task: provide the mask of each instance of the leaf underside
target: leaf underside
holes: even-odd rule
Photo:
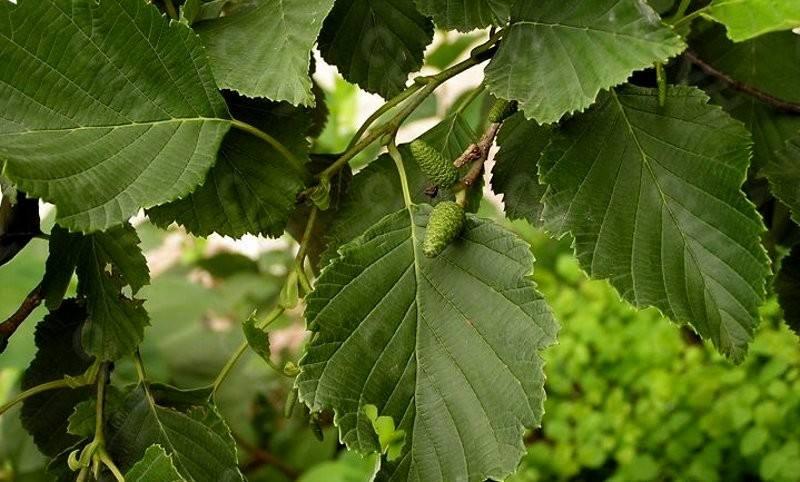
[[[381,449],[371,423],[362,410],[365,404],[375,405],[382,416],[392,417],[406,436],[402,454],[396,461],[384,463],[377,480],[459,480],[482,481],[489,477],[501,480],[513,471],[524,451],[523,429],[538,424],[543,413],[544,377],[539,352],[554,342],[557,327],[547,306],[527,276],[533,262],[528,246],[499,226],[470,215],[461,237],[435,259],[425,258],[420,251],[431,206],[423,205],[389,215],[353,242],[341,248],[341,256],[324,270],[314,291],[307,299],[306,318],[310,329],[316,333],[301,364],[302,371],[297,380],[300,398],[313,410],[334,409],[341,439],[352,449],[370,453]]]
[[[771,268],[759,238],[765,229],[758,213],[739,188],[746,177],[750,154],[750,135],[741,124],[729,118],[721,109],[707,104],[708,98],[696,88],[680,87],[669,88],[665,107],[660,107],[657,90],[629,86],[603,95],[597,105],[583,116],[568,121],[545,152],[540,163],[541,180],[547,184],[544,215],[547,229],[557,233],[573,233],[576,256],[593,277],[609,279],[623,297],[638,307],[655,306],[676,322],[689,322],[704,338],[710,338],[721,352],[737,362],[743,359],[758,321],[757,309],[765,297],[765,282]]]
[[[278,101],[286,101],[294,105],[313,105],[314,98],[309,70],[312,50],[325,18],[333,6],[333,0],[257,0],[249,7],[239,7],[233,14],[196,24],[195,28],[206,47],[219,87],[235,91],[248,97],[260,97]]]
[[[156,392],[149,392],[139,386],[129,392],[120,411],[113,415],[110,424],[113,435],[108,439],[108,447],[111,454],[123,470],[133,467],[138,461],[147,456],[148,449],[155,444],[160,445],[172,459],[175,468],[188,482],[215,481],[243,481],[242,476],[238,469],[235,444],[227,426],[213,405],[185,400],[187,394],[168,389],[162,396],[171,396],[173,391],[181,405],[168,406],[160,404],[154,397]]]
[[[786,144],[785,149],[776,155],[773,162],[766,167],[765,172],[770,182],[772,190],[776,197],[791,209],[792,217],[797,223],[800,223],[800,135]]]
[[[555,123],[565,114],[583,110],[592,104],[600,91],[622,83],[636,70],[644,69],[680,53],[684,47],[682,40],[660,21],[660,17],[646,4],[638,0],[602,0],[579,2],[564,2],[560,0],[544,0],[532,2],[518,2],[512,7],[511,22],[500,49],[486,69],[486,82],[489,89],[496,97],[518,101],[527,118],[534,119],[541,124]]]
[[[143,207],[150,207],[183,196],[200,183],[215,160],[217,149],[229,125],[227,109],[215,86],[202,46],[192,31],[183,24],[167,22],[153,5],[140,0],[20,0],[19,5],[0,1],[0,112],[0,159],[6,161],[6,174],[24,191],[58,206],[58,223],[74,231],[99,231],[122,223]]]
[[[278,237],[284,232],[290,214],[295,206],[297,194],[305,187],[303,166],[296,166],[271,146],[251,134],[237,130],[231,130],[224,139],[216,165],[210,171],[202,186],[185,198],[147,210],[151,221],[164,229],[174,222],[183,226],[191,233],[198,236],[208,236],[214,233],[235,238],[248,234]],[[284,102],[279,103],[258,99],[249,99],[236,95],[228,95],[229,105],[235,117],[260,129],[279,141],[301,162],[307,161],[309,146],[304,134],[309,128],[309,114],[303,109],[295,108]]]
[[[482,28],[494,25],[500,26],[505,24],[509,17],[509,12],[514,0],[415,0],[421,12],[432,17],[438,27],[446,29],[455,29],[466,32],[478,28]]]
[[[734,42],[741,42],[770,32],[782,30],[789,30],[800,26],[800,3],[795,0],[714,0],[703,13],[703,15],[726,26],[728,31],[728,35]]]
[[[159,445],[153,445],[146,450],[143,458],[130,469],[125,475],[126,482],[173,482],[186,480],[180,476],[175,467],[171,456],[167,454],[163,447]]]

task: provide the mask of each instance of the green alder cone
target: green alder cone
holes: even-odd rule
[[[449,201],[438,204],[433,210],[429,220],[423,246],[423,253],[428,257],[432,258],[437,256],[444,251],[447,246],[459,235],[463,228],[465,221],[465,212],[462,206],[455,202]]]
[[[511,101],[503,99],[498,99],[492,106],[489,112],[488,117],[489,122],[494,123],[500,123],[510,117],[518,111],[518,105],[515,101]]]
[[[459,175],[455,167],[439,152],[426,142],[421,140],[413,141],[410,146],[412,154],[421,169],[430,180],[440,187],[450,187],[458,181]]]

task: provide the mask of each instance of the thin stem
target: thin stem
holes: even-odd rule
[[[172,0],[164,0],[163,2],[166,10],[171,19],[175,20],[179,20],[179,16],[176,8]]]
[[[272,136],[254,126],[242,121],[234,119],[230,121],[232,126],[240,130],[248,133],[264,141],[270,145],[292,164],[297,170],[302,171],[304,168],[304,163],[302,162],[295,156],[279,141]]]
[[[688,15],[684,15],[674,19],[669,22],[675,28],[687,22],[690,22],[707,11],[708,6],[696,10]]]
[[[5,339],[9,339],[30,315],[42,302],[44,298],[42,290],[42,283],[39,283],[26,297],[16,312],[12,315],[0,325],[0,338]]]
[[[310,241],[313,236],[313,230],[318,219],[319,209],[315,206],[313,206],[310,211],[304,232],[300,241],[300,246],[296,258],[296,262],[302,267],[308,252]]]
[[[323,171],[317,175],[317,179],[329,179],[352,160],[358,154],[374,142],[386,135],[397,131],[402,123],[421,105],[423,101],[441,85],[450,79],[471,68],[482,63],[492,57],[496,49],[494,45],[500,37],[502,32],[499,32],[486,43],[476,48],[471,57],[435,75],[427,77],[422,77],[415,79],[415,83],[423,85],[422,89],[411,93],[416,94],[394,117],[381,126],[372,130],[353,146],[345,151],[340,158]],[[399,103],[396,98],[389,101],[395,105]],[[406,95],[405,91],[399,95]]]
[[[399,174],[406,208],[410,208],[412,204],[408,180],[403,161],[402,156],[398,149],[394,138],[393,137],[387,146],[389,155],[391,156],[394,161]]]
[[[41,384],[24,391],[20,393],[5,404],[0,407],[0,415],[3,414],[15,405],[31,397],[44,392],[57,389],[68,388],[74,388],[75,384],[74,380],[60,379]],[[92,382],[84,384],[88,385]]]
[[[692,1],[693,0],[682,0],[675,14],[669,19],[669,23],[674,23],[680,20],[685,16],[688,9]]]
[[[140,383],[141,382],[144,386],[146,382],[146,373],[143,361],[140,353],[138,349],[137,349],[134,355],[134,363]]]
[[[104,419],[104,412],[105,394],[108,372],[108,368],[106,363],[103,363],[100,368],[97,379],[97,388],[96,409],[95,420],[96,424],[95,433],[95,441],[101,446],[104,442],[104,433],[103,429]]]
[[[735,90],[751,96],[769,105],[778,110],[796,114],[800,114],[800,104],[784,100],[773,96],[763,91],[756,87],[737,80],[725,73],[718,70],[698,57],[694,52],[687,50],[684,54],[685,57],[700,68],[704,72],[708,75],[716,78],[726,83]]]
[[[362,125],[358,130],[347,147],[348,150],[354,147],[367,131],[369,127],[387,112],[391,110],[395,107],[418,91],[423,87],[423,83],[415,82],[413,84],[385,103],[370,116]]]
[[[243,342],[228,360],[223,367],[212,385],[212,396],[217,392],[219,388],[229,375],[244,353],[248,350],[249,346],[247,342]],[[273,309],[267,316],[264,321],[258,324],[257,327],[264,330],[279,318],[284,313],[285,309],[279,306]]]

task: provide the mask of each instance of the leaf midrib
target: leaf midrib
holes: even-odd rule
[[[660,185],[657,177],[649,161],[649,157],[642,146],[624,107],[615,91],[611,89],[611,95],[618,107],[621,115],[640,154],[643,163],[651,177],[661,199],[663,208],[669,215],[679,234],[685,251],[689,254],[695,269],[700,273],[704,290],[704,296],[711,302],[718,313],[722,311],[718,305],[715,297],[711,295],[706,277],[706,273],[702,270],[694,252],[681,226],[667,201],[667,196]],[[720,332],[725,329],[729,341],[734,339],[721,318],[718,324],[718,334],[721,344],[723,340]],[[739,346],[734,344],[729,348],[733,351],[741,351]],[[670,300],[666,300],[670,305],[670,310],[677,314]],[[690,302],[689,307],[694,318],[694,308]],[[705,325],[710,329],[707,316],[702,317],[706,320]],[[689,289],[684,278],[684,290]],[[665,292],[668,292],[666,284],[665,279]],[[731,316],[731,318],[739,322],[735,317]],[[633,265],[630,272],[633,273]]]

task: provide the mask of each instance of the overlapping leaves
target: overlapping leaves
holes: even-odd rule
[[[79,279],[78,291],[85,299],[89,319],[83,330],[83,346],[88,353],[104,360],[115,360],[134,351],[143,338],[149,319],[141,301],[134,298],[139,289],[149,283],[149,273],[145,259],[138,246],[139,238],[135,231],[129,224],[103,232],[85,235],[69,233],[56,225],[51,235],[50,252],[43,284],[47,305],[52,309],[57,308],[75,271]],[[130,296],[123,292],[124,288],[130,289]]]
[[[261,97],[276,101],[286,101],[294,105],[313,105],[312,83],[309,74],[312,48],[322,27],[322,22],[333,6],[333,0],[259,0],[245,3],[230,14],[216,19],[198,23],[195,27],[207,49],[218,85],[249,97]]]
[[[363,407],[373,404],[381,416],[394,418],[396,428],[406,435],[398,460],[384,463],[377,480],[468,480],[501,479],[513,472],[524,449],[522,438],[524,428],[538,424],[542,414],[544,376],[539,351],[553,342],[557,328],[548,308],[527,276],[533,261],[527,245],[495,224],[470,216],[461,237],[434,260],[423,256],[420,249],[431,207],[424,205],[387,216],[359,238],[341,248],[341,256],[324,270],[313,293],[308,298],[306,316],[309,328],[316,333],[301,364],[302,371],[297,381],[300,397],[313,410],[334,408],[342,440],[352,449],[369,452],[382,450],[374,429]]]
[[[769,32],[792,29],[800,26],[800,3],[794,0],[713,0],[711,4],[703,10],[703,15],[721,23],[727,27],[729,37],[734,41],[738,42],[750,39]]]
[[[185,198],[148,210],[149,218],[156,224],[164,228],[176,221],[194,235],[207,236],[213,233],[238,238],[247,233],[276,237],[282,234],[296,202],[296,197],[305,185],[305,167],[309,146],[305,136],[311,122],[307,110],[295,108],[284,102],[279,103],[258,99],[248,99],[232,94],[227,96],[231,111],[237,119],[247,122],[270,135],[283,145],[295,159],[287,159],[286,155],[249,133],[236,130],[228,133],[223,142],[216,165],[212,168],[202,186]]]
[[[491,92],[500,98],[518,101],[527,118],[534,119],[541,124],[557,122],[564,114],[584,109],[593,103],[600,90],[625,82],[633,71],[650,67],[655,62],[663,61],[681,52],[684,46],[680,38],[662,23],[658,15],[643,2],[636,0],[600,0],[589,2],[564,2],[560,0],[546,0],[531,2],[515,2],[511,12],[511,22],[500,49],[486,70],[486,82]]]
[[[465,31],[495,25],[504,25],[509,17],[509,12],[514,0],[415,0],[422,12],[432,17],[439,28],[454,29]]]
[[[244,480],[238,468],[235,444],[230,432],[214,406],[205,401],[202,393],[182,392],[170,387],[158,386],[157,390],[140,385],[129,392],[120,411],[114,414],[110,422],[110,429],[113,434],[108,441],[110,453],[124,470],[130,469],[134,474],[138,473],[137,462],[144,458],[158,459],[158,470],[168,474],[175,470],[187,481],[239,481]],[[161,447],[162,454],[154,453],[153,444]],[[171,459],[172,467],[166,464],[164,453]]]
[[[738,361],[744,357],[758,319],[757,309],[764,298],[769,262],[759,240],[764,228],[759,215],[740,189],[747,172],[750,155],[750,135],[741,124],[729,118],[721,109],[707,105],[707,97],[695,88],[676,87],[669,90],[665,107],[660,107],[656,90],[628,87],[604,95],[591,111],[566,123],[542,157],[539,174],[548,187],[544,200],[544,218],[548,228],[557,233],[573,233],[576,253],[583,267],[596,277],[609,279],[625,299],[639,307],[656,306],[675,321],[690,323],[703,337],[710,338],[721,352]]]
[[[325,21],[319,40],[320,50],[325,60],[336,66],[345,78],[357,84],[367,91],[379,94],[387,98],[394,96],[404,88],[410,72],[417,71],[422,66],[424,50],[433,38],[433,24],[417,11],[412,0],[339,0]]]
[[[0,1],[0,108],[0,160],[6,161],[6,174],[24,191],[57,205],[59,223],[72,230],[95,231],[121,224],[143,207],[150,207],[190,193],[202,180],[215,159],[217,149],[229,125],[227,109],[215,86],[201,43],[186,25],[165,22],[154,5],[138,0],[21,0],[18,5]]]

